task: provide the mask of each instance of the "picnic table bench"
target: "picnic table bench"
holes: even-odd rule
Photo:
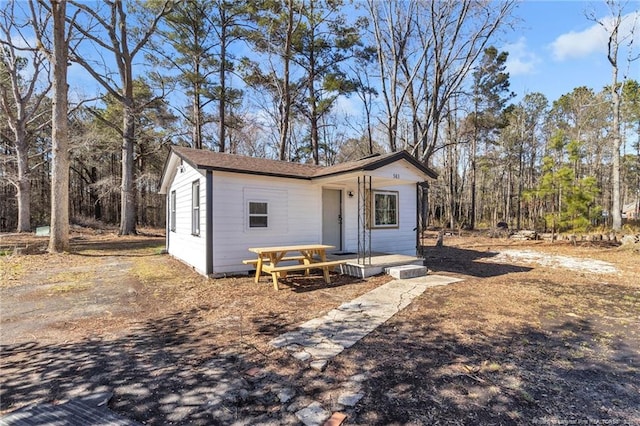
[[[243,260],[244,264],[256,264],[255,283],[259,282],[260,275],[263,273],[270,274],[272,278],[274,289],[278,290],[278,277],[286,277],[287,272],[296,271],[304,271],[307,276],[312,269],[322,269],[326,284],[330,284],[330,268],[346,263],[345,260],[327,261],[326,256],[326,250],[334,248],[334,246],[318,244],[307,244],[303,245],[249,248],[248,250],[258,255],[256,259]],[[286,261],[297,261],[299,264],[287,265],[279,265],[279,263]],[[296,255],[288,255],[289,252],[300,253]]]

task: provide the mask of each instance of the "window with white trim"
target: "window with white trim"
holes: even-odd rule
[[[373,191],[372,207],[373,213],[373,226],[376,228],[391,228],[399,226],[398,217],[398,191]]]
[[[197,180],[192,183],[192,235],[200,236],[200,182],[201,181]]]
[[[171,191],[170,198],[170,231],[175,232],[176,230],[176,191],[174,190],[175,191]]]
[[[268,203],[260,201],[248,201],[248,220],[249,228],[268,228]]]

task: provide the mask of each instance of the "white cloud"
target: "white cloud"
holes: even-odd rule
[[[534,74],[536,71],[536,67],[541,61],[540,57],[533,52],[529,50],[525,37],[521,37],[517,42],[504,45],[501,50],[509,52],[509,55],[506,64],[506,71],[512,76]]]
[[[554,59],[560,61],[567,59],[578,58],[586,56],[592,53],[606,51],[607,39],[607,34],[604,28],[597,24],[581,32],[571,32],[561,35],[554,40],[550,45]]]
[[[19,49],[34,49],[37,45],[37,38],[34,36],[25,37],[19,33],[15,33],[10,36],[11,38],[11,43]]]
[[[595,23],[585,30],[578,32],[572,31],[558,36],[549,46],[552,51],[553,58],[558,61],[585,57],[593,53],[602,53],[607,51],[607,46],[609,34],[609,29],[613,24],[613,17],[600,18],[601,23]],[[640,12],[633,12],[622,17],[622,24],[619,30],[619,41],[627,40],[634,33],[636,43],[640,42]],[[635,35],[633,30],[635,26]]]
[[[362,104],[358,97],[353,95],[349,97],[343,96],[339,96],[337,100],[335,105],[334,110],[339,113],[350,116],[359,116],[362,112],[363,109]]]

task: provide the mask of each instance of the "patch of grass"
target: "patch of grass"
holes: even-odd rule
[[[23,275],[25,270],[23,265],[18,259],[14,258],[2,258],[2,273],[0,273],[1,280],[0,281],[0,287],[7,287],[19,284],[19,278]]]
[[[489,363],[484,366],[484,370],[488,372],[496,372],[501,370],[502,368],[500,364],[494,362],[490,362],[492,363]]]
[[[133,266],[131,271],[134,276],[136,276],[141,283],[147,285],[164,283],[168,281],[176,281],[175,271],[166,264],[161,264],[156,260],[144,258],[137,258]]]

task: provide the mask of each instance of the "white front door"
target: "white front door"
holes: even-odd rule
[[[327,189],[323,188],[322,193],[322,243],[325,244],[334,246],[336,251],[342,250],[342,246],[341,242],[342,238],[342,190],[332,189]]]

